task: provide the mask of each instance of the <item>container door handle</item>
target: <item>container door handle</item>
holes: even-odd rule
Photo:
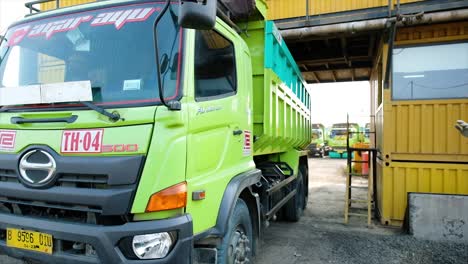
[[[242,130],[238,129],[239,130],[234,130],[233,133],[234,136],[239,135],[240,135],[244,132]]]

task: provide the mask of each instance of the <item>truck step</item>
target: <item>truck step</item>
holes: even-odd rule
[[[352,216],[367,217],[369,216],[366,214],[352,213],[348,213],[348,215]]]

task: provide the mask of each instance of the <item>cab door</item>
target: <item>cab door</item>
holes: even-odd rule
[[[188,197],[187,211],[194,217],[194,233],[199,232],[215,225],[219,207],[227,183],[236,175],[254,167],[252,160],[251,116],[251,67],[248,49],[241,38],[231,29],[224,24],[218,23],[214,30],[197,30],[186,40],[193,43],[193,62],[193,73],[189,78],[193,87],[192,93],[187,95],[189,111],[189,131],[187,141],[187,167]],[[205,191],[205,196],[203,200],[191,199],[193,192]]]

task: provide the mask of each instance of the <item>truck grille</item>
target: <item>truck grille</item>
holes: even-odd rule
[[[57,175],[57,180],[55,186],[64,186],[80,188],[88,188],[92,189],[96,188],[103,189],[107,188],[108,176],[106,175],[93,175],[77,174],[63,173]],[[12,182],[21,183],[17,175],[14,170],[0,170],[0,182]]]
[[[60,156],[51,149],[43,146],[26,148],[21,154],[0,154],[0,211],[8,211],[15,214],[19,211],[25,215],[46,216],[53,211],[57,216],[61,214],[73,216],[79,213],[83,214],[92,213],[104,216],[123,216],[128,215],[138,185],[138,181],[145,161],[144,156],[125,156],[103,157],[73,156]],[[29,153],[33,149],[37,149],[47,152],[53,156],[56,162],[55,185],[35,188],[25,185],[19,175],[18,163],[24,153]]]
[[[1,169],[0,170],[0,182],[12,181],[14,182],[18,181],[17,176],[15,170]]]

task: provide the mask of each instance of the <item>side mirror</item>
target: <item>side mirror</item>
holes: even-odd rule
[[[209,30],[214,28],[216,20],[217,6],[217,0],[179,0],[179,14],[178,21],[179,25],[185,28],[197,29],[204,30]]]

